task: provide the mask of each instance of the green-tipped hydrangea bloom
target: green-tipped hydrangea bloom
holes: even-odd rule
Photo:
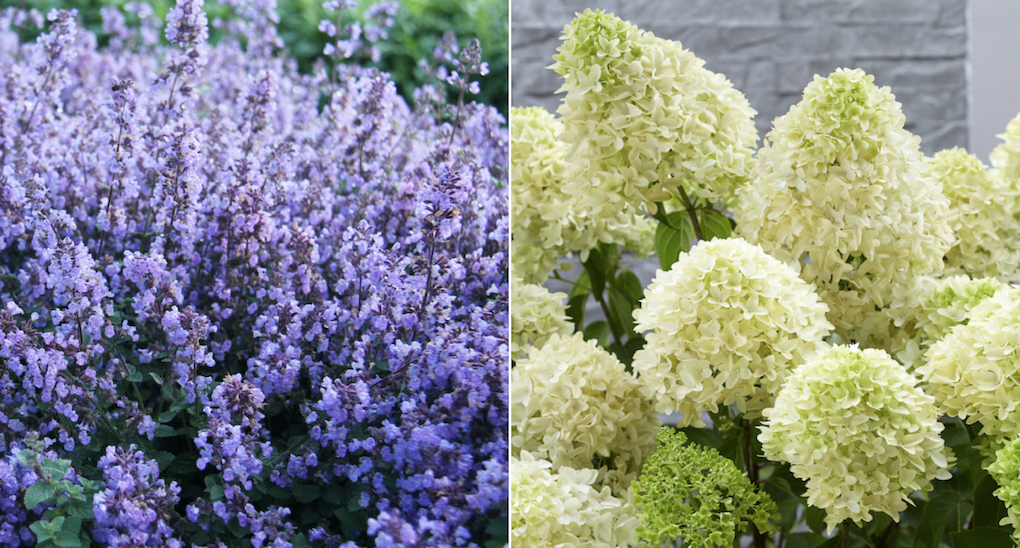
[[[942,413],[958,417],[972,424],[978,421],[983,427],[980,433],[989,437],[993,445],[1000,445],[1007,439],[1020,434],[1020,318],[1020,290],[1010,289],[997,292],[973,308],[968,323],[955,326],[950,333],[930,347],[925,355],[925,364],[916,370],[926,384],[926,390],[935,397]]]
[[[971,310],[981,302],[995,294],[999,290],[1010,286],[993,278],[972,279],[962,274],[945,278],[922,277],[918,279],[918,297],[895,311],[893,315],[896,326],[890,330],[895,334],[891,338],[889,351],[912,372],[924,364],[924,351],[951,332],[952,328],[969,320]]]
[[[770,460],[790,463],[793,475],[807,481],[806,494],[810,505],[826,510],[825,522],[830,530],[848,517],[858,523],[871,520],[873,511],[885,512],[897,521],[912,492],[932,490],[931,479],[948,479],[954,458],[940,436],[944,426],[939,422],[934,399],[916,386],[917,380],[884,351],[839,345],[814,356],[794,371],[777,397],[775,407],[764,411],[765,420],[759,437],[766,457]]]
[[[681,425],[703,426],[702,413],[706,410],[717,412],[719,406],[736,403],[741,411],[753,415],[771,405],[790,369],[804,360],[805,356],[824,346],[823,339],[830,334],[832,326],[826,319],[827,306],[819,300],[812,285],[801,279],[791,267],[764,253],[760,247],[737,238],[701,242],[688,253],[682,253],[669,272],[658,271],[634,315],[638,332],[651,330],[646,336],[646,345],[634,355],[633,368],[639,375],[645,397],[655,402],[656,411],[673,411],[683,413]]]
[[[878,88],[864,71],[840,69],[826,78],[818,76],[805,88],[803,100],[777,120],[757,155],[752,181],[741,193],[738,231],[768,253],[798,268],[804,279],[817,285],[822,298],[829,306],[828,317],[838,330],[857,342],[868,343],[875,327],[889,324],[878,311],[897,300],[896,292],[914,286],[914,277],[941,270],[944,255],[953,243],[948,202],[936,181],[926,174],[919,150],[920,139],[904,129],[904,116],[888,87]]]
[[[533,548],[624,548],[637,545],[635,531],[639,524],[629,491],[615,497],[608,487],[597,488],[597,471],[590,469],[577,469],[562,467],[554,472],[550,462],[536,458],[526,451],[510,459],[511,509],[511,545]]]
[[[636,477],[643,463],[655,447],[655,434],[661,424],[651,406],[641,395],[638,382],[618,359],[598,346],[595,341],[585,341],[581,332],[568,337],[553,334],[542,347],[534,349],[511,370],[511,445],[514,456],[525,450],[552,462],[554,471],[562,467],[598,469],[598,486],[607,485],[618,495]]]
[[[1012,525],[1014,529],[1013,537],[1018,545],[1020,545],[1020,521],[1017,514],[1016,509],[1020,503],[1020,437],[1014,436],[1011,441],[996,452],[994,461],[987,470],[1000,487],[994,492],[995,496],[1004,502],[1009,514],[1000,521],[1000,525]]]
[[[1020,209],[1020,191],[1015,186],[990,176],[984,164],[975,156],[958,147],[938,152],[934,157],[927,159],[928,173],[943,185],[943,192],[950,201],[953,218],[951,225],[956,235],[956,243],[946,254],[946,266],[944,275],[964,274],[974,277],[995,277],[1007,282],[1020,279],[1020,222],[1012,215]]]
[[[544,287],[536,284],[524,284],[513,276],[511,286],[511,355],[514,360],[520,359],[530,347],[541,347],[552,334],[569,335],[574,331],[572,323],[568,319],[563,301],[568,296],[564,293],[552,293]]]
[[[704,62],[677,42],[658,38],[613,15],[587,9],[564,29],[563,42],[551,68],[565,79],[560,91],[567,93],[558,111],[566,125],[562,139],[569,144],[571,193],[586,197],[593,210],[610,216],[626,203],[660,202],[678,194],[678,187],[710,201],[733,202],[737,185],[746,182],[757,134],[752,118],[755,113],[744,96],[725,77],[703,68]]]
[[[650,253],[653,245],[654,223],[634,206],[626,206],[610,216],[595,217],[582,199],[564,193],[567,145],[558,139],[564,125],[551,114],[539,107],[511,108],[510,123],[511,145],[511,198],[513,271],[527,281],[542,283],[562,259],[577,251],[585,258],[588,251],[600,242],[621,244],[637,256],[644,256]]]
[[[772,520],[777,517],[777,506],[766,493],[756,490],[747,476],[736,467],[732,461],[720,455],[716,450],[685,443],[687,439],[683,433],[671,427],[663,427],[657,435],[658,448],[649,459],[642,474],[631,486],[642,524],[638,528],[638,538],[652,546],[672,545],[675,539],[682,538],[686,547],[733,547],[736,533],[741,532],[752,522],[764,535],[774,533],[779,529]]]
[[[1020,184],[1020,115],[1018,115],[1008,123],[1005,133],[997,135],[1004,142],[996,146],[990,156],[990,160],[994,169],[993,176],[1015,187]]]

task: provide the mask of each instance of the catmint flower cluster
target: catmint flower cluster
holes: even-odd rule
[[[23,26],[45,23],[37,12],[11,8],[0,13],[0,547],[86,540],[96,546],[454,546],[475,547],[507,543],[508,503],[510,320],[509,307],[508,128],[498,110],[465,98],[448,103],[470,80],[433,83],[429,103],[407,104],[388,74],[340,55],[303,75],[281,46],[274,0],[231,0],[219,3],[226,16],[215,21],[201,0],[178,0],[163,25],[142,1],[103,8],[105,40],[82,27],[75,11],[53,10],[37,42],[22,42]],[[359,21],[343,11],[350,43],[364,53],[386,39],[399,5],[379,2]],[[41,471],[18,460],[28,439],[37,440],[37,454],[70,467],[63,495]],[[486,71],[476,44],[457,56],[431,60],[448,74],[477,75]],[[328,2],[336,15],[350,3]],[[336,19],[321,26],[334,38]],[[217,26],[218,42],[210,42],[210,24]],[[26,510],[25,499],[44,501]]]

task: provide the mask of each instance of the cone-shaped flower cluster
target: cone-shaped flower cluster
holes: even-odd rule
[[[653,223],[634,206],[624,205],[616,214],[601,217],[593,215],[583,198],[565,193],[568,145],[558,139],[563,130],[563,123],[540,107],[511,109],[511,177],[512,251],[514,272],[525,280],[541,283],[557,265],[558,259],[578,250],[583,258],[599,242],[620,243],[639,256],[650,254],[654,228]]]
[[[628,491],[618,497],[613,495],[608,487],[596,488],[598,472],[592,469],[561,467],[554,472],[549,461],[537,459],[527,451],[522,451],[519,458],[510,457],[511,504],[511,545],[539,548],[626,548],[636,544],[635,531],[640,524]]]
[[[638,538],[652,546],[671,545],[675,539],[682,538],[685,546],[708,547],[729,547],[734,545],[735,534],[752,523],[763,533],[774,533],[778,528],[771,521],[777,513],[776,505],[766,493],[757,491],[747,476],[737,468],[733,462],[712,449],[708,449],[692,444],[686,444],[686,435],[670,427],[664,427],[657,433],[658,449],[650,458],[641,477],[635,481],[632,488],[642,524],[638,529]]]
[[[1020,182],[1020,115],[1018,115],[1007,124],[1006,132],[997,136],[1005,141],[994,148],[990,156],[991,163],[995,169],[992,175],[1010,184],[1015,188]]]
[[[923,277],[919,279],[918,299],[905,306],[896,310],[894,315],[897,326],[893,328],[889,352],[911,371],[924,365],[924,353],[931,345],[944,338],[957,325],[965,323],[969,320],[971,310],[980,303],[1008,285],[993,278],[972,279],[966,276],[960,275],[944,278]]]
[[[974,277],[996,277],[1008,282],[1020,279],[1020,223],[1012,214],[1020,209],[1020,189],[990,175],[982,162],[975,156],[958,147],[939,152],[927,160],[929,174],[943,185],[943,192],[950,201],[953,215],[952,227],[956,235],[956,243],[946,254],[945,275],[964,274]]]
[[[552,334],[569,335],[573,333],[572,324],[568,321],[563,301],[568,296],[563,293],[551,293],[545,287],[535,284],[520,283],[518,279],[513,277],[511,291],[512,300],[511,313],[511,354],[514,359],[520,359],[530,347],[541,347]]]
[[[945,338],[931,346],[925,356],[926,364],[916,370],[927,385],[927,392],[934,396],[940,408],[940,412],[983,425],[981,433],[989,436],[995,445],[1020,433],[1020,409],[1016,404],[1020,399],[1020,300],[1020,291],[1012,289],[998,292],[971,309],[969,323],[955,326]]]
[[[760,247],[736,238],[701,243],[679,259],[668,272],[660,271],[647,289],[640,309],[634,312],[638,331],[650,330],[645,347],[636,353],[633,366],[639,374],[644,396],[655,402],[657,411],[676,411],[684,414],[681,425],[702,425],[701,412],[736,402],[741,411],[757,412],[771,405],[789,370],[818,348],[833,328],[825,318],[827,307],[818,298],[812,286],[799,278],[793,269],[763,252]]]
[[[994,478],[999,487],[993,494],[1005,503],[1008,515],[1000,521],[1000,525],[1011,525],[1015,528],[1013,538],[1020,545],[1020,521],[1017,514],[1017,508],[1020,504],[1020,437],[1014,437],[1010,442],[996,452],[995,460],[988,469],[989,474]]]
[[[655,447],[655,436],[660,423],[650,405],[641,396],[637,381],[615,357],[578,333],[571,337],[551,336],[542,348],[532,350],[527,358],[518,362],[511,372],[511,445],[514,456],[529,451],[537,458],[550,460],[554,471],[562,467],[593,468],[598,472],[598,486],[609,485],[617,495],[635,478],[642,464]]]
[[[754,113],[744,96],[725,78],[704,68],[704,61],[682,47],[681,43],[658,38],[610,14],[587,10],[564,28],[564,41],[551,68],[563,76],[566,95],[558,111],[563,117],[565,129],[562,139],[569,144],[571,192],[587,197],[590,208],[611,216],[627,203],[640,203],[640,195],[650,202],[660,202],[677,195],[678,186],[710,201],[732,201],[736,186],[746,181],[757,136],[752,120]]]
[[[940,436],[943,426],[938,420],[934,399],[916,387],[916,378],[883,351],[872,349],[862,350],[855,345],[832,347],[810,359],[795,370],[777,397],[775,407],[764,412],[766,419],[759,438],[768,460],[790,462],[793,475],[807,481],[808,504],[826,510],[825,522],[830,530],[848,517],[858,523],[871,520],[873,511],[885,512],[897,521],[912,492],[932,490],[931,479],[947,479],[954,458]]]
[[[872,77],[859,70],[840,70],[825,78],[817,77],[804,91],[804,99],[778,120],[757,155],[753,181],[741,194],[738,231],[772,255],[797,267],[805,280],[816,283],[823,299],[829,306],[829,321],[859,342],[868,342],[876,311],[895,301],[897,288],[912,288],[914,277],[939,270],[954,239],[949,224],[949,202],[934,179],[925,175],[919,149],[919,138],[903,129],[904,117],[889,88],[875,86]]]

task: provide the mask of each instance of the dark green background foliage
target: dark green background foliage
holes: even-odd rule
[[[483,60],[489,63],[490,74],[480,79],[481,93],[475,100],[498,108],[505,116],[508,108],[509,7],[507,0],[399,0],[401,6],[388,40],[379,46],[383,56],[377,67],[391,74],[400,92],[411,104],[413,91],[424,82],[424,75],[417,65],[418,61],[429,56],[439,39],[447,31],[454,32],[461,47],[477,36],[483,48]],[[332,16],[322,8],[322,0],[278,0],[279,25],[278,31],[290,56],[296,58],[302,71],[310,71],[314,62],[321,54],[328,37],[318,30],[319,21]],[[123,5],[130,0],[0,0],[0,8],[25,6],[39,9],[44,15],[52,8],[77,8],[84,26],[102,38],[102,21],[99,10],[103,5]],[[210,21],[227,14],[229,8],[213,0],[207,0],[204,6]],[[148,0],[155,10],[157,18],[164,19],[175,0]],[[357,16],[377,0],[362,0],[352,14],[344,13],[345,17]],[[214,43],[220,38],[217,29],[210,28],[210,40]],[[35,38],[31,33],[26,33],[26,39]]]

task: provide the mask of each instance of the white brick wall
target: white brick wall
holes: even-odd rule
[[[929,154],[955,146],[967,147],[967,0],[602,0],[597,4],[587,0],[514,0],[512,8],[512,104],[516,106],[540,105],[554,112],[559,103],[559,77],[547,68],[560,42],[561,31],[574,15],[587,7],[604,9],[664,38],[676,40],[707,62],[707,68],[725,74],[747,97],[758,113],[756,120],[760,137],[771,128],[771,121],[799,100],[803,89],[815,74],[827,75],[838,67],[861,68],[874,75],[877,85],[889,85],[906,114],[907,128],[922,137],[922,149]]]

